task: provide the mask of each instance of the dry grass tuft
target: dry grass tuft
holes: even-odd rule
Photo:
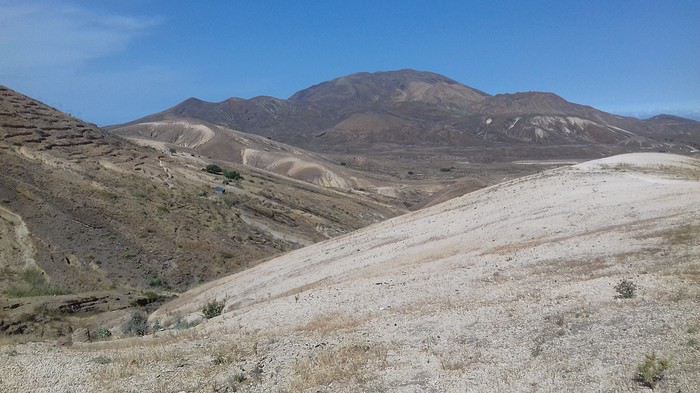
[[[375,378],[374,371],[383,369],[386,365],[387,350],[383,348],[364,345],[353,345],[343,347],[323,350],[310,358],[302,360],[296,364],[290,390],[294,392],[306,392],[313,388],[338,384],[364,385]]]
[[[352,329],[358,327],[364,320],[353,318],[347,315],[337,313],[335,314],[318,316],[299,329],[306,332],[314,333],[327,334],[335,331]]]

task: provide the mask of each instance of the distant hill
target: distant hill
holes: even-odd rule
[[[467,148],[483,146],[602,146],[599,150],[608,152],[660,150],[690,153],[700,147],[700,132],[695,121],[678,118],[672,122],[666,117],[643,120],[610,114],[591,107],[572,103],[552,93],[531,92],[491,95],[437,74],[412,70],[354,74],[318,84],[296,93],[286,100],[270,97],[257,97],[250,99],[232,98],[215,104],[191,98],[166,111],[137,120],[129,124],[186,118],[202,120],[237,130],[269,137],[287,143],[318,151],[372,151],[386,145]],[[534,151],[520,158],[537,158],[538,152]]]
[[[34,285],[22,281],[26,271],[38,271],[50,284],[69,292],[107,291],[113,295],[94,307],[107,307],[115,298],[128,304],[126,292],[177,290],[251,266],[265,258],[357,229],[402,212],[378,195],[341,192],[232,162],[222,163],[182,151],[165,151],[136,145],[0,85],[0,259],[0,310],[6,293],[14,285]],[[0,332],[32,331],[29,325],[7,326],[3,314],[0,318]],[[208,164],[218,164],[230,172],[230,181],[221,173],[210,173],[203,170]],[[189,142],[194,145],[207,137],[205,133]],[[21,315],[23,301],[18,301],[17,310]]]

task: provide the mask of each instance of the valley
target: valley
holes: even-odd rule
[[[697,326],[700,195],[699,123],[667,115],[641,120],[608,114],[543,92],[492,96],[436,74],[406,70],[393,72],[350,75],[303,90],[284,101],[267,97],[211,103],[190,99],[170,110],[126,124],[99,128],[3,86],[0,90],[0,354],[0,388],[9,391],[205,391],[228,392],[565,390],[595,391],[599,385],[626,392],[640,384],[632,376],[638,363],[651,353],[674,360],[662,384],[683,391],[698,384]]]

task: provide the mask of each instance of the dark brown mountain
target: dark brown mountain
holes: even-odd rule
[[[249,100],[234,98],[218,103],[210,103],[195,99],[189,99],[169,110],[135,121],[129,124],[180,118],[199,119],[238,130],[270,137],[280,141],[323,152],[360,152],[381,150],[395,146],[413,147],[417,146],[458,148],[493,147],[522,147],[523,153],[514,155],[521,158],[539,158],[542,150],[557,151],[556,146],[579,146],[587,152],[599,151],[603,154],[639,150],[667,150],[689,153],[700,139],[695,122],[683,119],[671,123],[663,118],[645,121],[606,113],[591,107],[572,103],[554,94],[537,92],[490,95],[437,74],[410,70],[354,74],[316,85],[298,92],[285,100],[269,97],[257,97]],[[546,147],[533,149],[532,145]]]

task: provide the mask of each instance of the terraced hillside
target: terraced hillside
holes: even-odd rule
[[[135,145],[2,86],[0,90],[0,202],[1,266],[0,293],[21,293],[40,294],[99,292],[107,304],[113,302],[121,307],[126,297],[138,297],[143,289],[168,294],[251,266],[268,257],[333,237],[400,213],[386,198],[367,194],[352,194],[317,186],[241,165],[232,165],[222,168],[236,175],[231,181],[221,173],[210,173],[203,170],[211,162],[190,154],[165,152]],[[32,301],[2,300],[3,310],[11,313],[36,304]],[[0,331],[17,332],[28,328],[0,323]]]

